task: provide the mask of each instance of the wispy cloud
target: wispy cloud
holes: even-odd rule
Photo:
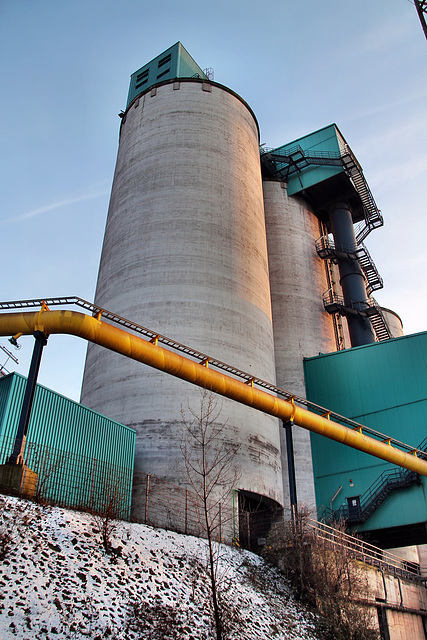
[[[3,224],[9,224],[16,223],[35,217],[42,215],[49,212],[82,202],[102,197],[108,193],[108,189],[94,188],[87,193],[77,196],[60,200],[26,212],[3,220]]]
[[[357,110],[351,111],[346,115],[348,116],[342,119],[346,122],[352,122],[360,120],[365,120],[373,116],[385,113],[397,112],[400,107],[410,109],[411,117],[413,113],[419,111],[419,117],[425,121],[424,107],[427,95],[427,90],[423,87],[422,89],[412,93],[406,94],[399,94],[398,98],[394,93],[392,103],[387,99],[373,106],[368,106],[364,109],[359,109],[362,103],[358,103]]]

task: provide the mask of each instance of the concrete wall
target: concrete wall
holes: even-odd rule
[[[277,386],[302,397],[306,396],[302,358],[317,355],[321,352],[330,352],[336,349],[332,318],[323,309],[322,295],[328,288],[324,263],[318,256],[315,249],[315,241],[320,235],[318,220],[302,198],[288,196],[285,183],[265,180],[263,184],[269,261],[275,349]],[[309,431],[294,426],[294,447],[298,501],[310,504],[315,504],[310,439]],[[286,449],[283,445],[284,488],[288,492]]]
[[[96,303],[175,340],[274,383],[275,373],[269,278],[257,127],[253,114],[240,98],[219,85],[194,80],[166,84],[148,92],[130,105],[123,122],[96,292]],[[186,383],[92,345],[88,349],[81,399],[82,403],[137,429],[135,472],[154,474],[176,484],[186,484],[181,451],[181,405],[188,414],[187,404],[198,412],[201,392]],[[224,399],[219,422],[227,422],[223,442],[240,444],[234,465],[241,472],[238,487],[267,496],[282,504],[283,497],[278,420]]]
[[[427,613],[427,594],[426,587],[421,583],[397,577],[389,573],[384,573],[373,567],[361,563],[357,563],[367,581],[366,603],[373,608],[383,608],[383,617],[386,621],[390,640],[425,640],[424,623],[423,621]]]

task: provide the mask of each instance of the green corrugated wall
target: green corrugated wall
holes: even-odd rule
[[[36,498],[61,505],[99,511],[115,496],[117,515],[128,520],[130,514],[135,445],[135,431],[42,386],[37,384],[29,424],[25,454],[25,462],[37,475]],[[21,375],[14,373],[0,379],[0,464],[6,462],[12,450],[20,416],[27,380]]]
[[[134,461],[135,431],[95,412],[59,394],[37,384],[27,437],[29,441],[100,460],[129,469],[133,469]],[[15,436],[25,390],[26,378],[16,373],[14,373],[0,379],[0,436]]]
[[[427,332],[417,334],[304,360],[307,399],[413,446],[417,446],[427,437]],[[346,502],[346,498],[363,494],[382,472],[395,467],[373,457],[312,433],[312,447],[318,514],[326,507],[339,487],[343,487],[333,504],[334,510]],[[359,530],[372,530],[413,524],[427,521],[426,478],[422,477],[420,486],[394,491]]]

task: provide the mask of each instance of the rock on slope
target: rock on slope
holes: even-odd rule
[[[99,531],[93,516],[51,507],[44,507],[12,498],[0,498],[0,637],[4,640],[15,638],[29,639],[110,638],[116,640],[185,638],[192,640],[214,638],[210,608],[208,577],[206,573],[206,544],[203,540],[141,525],[119,522],[112,536],[114,553],[108,554],[103,549]],[[256,555],[218,544],[218,570],[228,638],[249,640],[266,638],[309,640],[315,638],[314,625],[309,615],[293,600],[285,582],[277,571],[269,567]],[[9,533],[13,539],[8,548]]]

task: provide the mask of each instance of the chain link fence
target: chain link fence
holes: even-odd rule
[[[97,459],[61,450],[50,446],[28,441],[24,444],[22,463],[17,465],[7,464],[16,442],[13,437],[0,436],[0,492],[27,497],[41,503],[46,503],[74,509],[85,510],[99,514],[114,503],[115,517],[126,520],[130,519],[132,483],[132,470]]]

